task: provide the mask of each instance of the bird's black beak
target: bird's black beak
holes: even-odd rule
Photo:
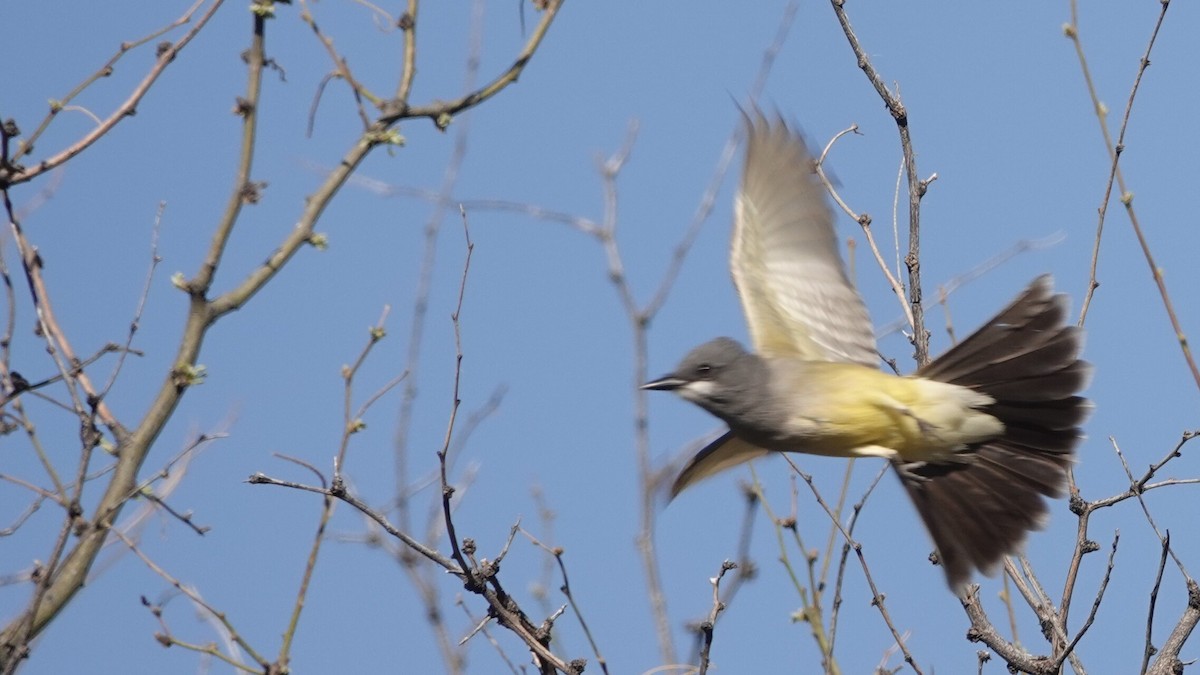
[[[639,389],[644,390],[656,390],[671,391],[679,388],[687,384],[687,381],[675,375],[667,375],[646,383],[640,386]]]

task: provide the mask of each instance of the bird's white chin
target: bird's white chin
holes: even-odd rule
[[[681,398],[699,404],[711,399],[715,388],[714,382],[706,380],[691,381],[675,390]]]

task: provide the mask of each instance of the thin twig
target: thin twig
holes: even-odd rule
[[[557,563],[562,579],[561,591],[565,596],[581,627],[602,671],[607,675],[608,671],[607,661],[603,655],[587,623],[575,597],[571,591],[570,583],[564,559],[564,549],[558,546],[552,547],[545,544],[525,529],[521,528],[520,532],[529,539],[532,544],[540,548],[551,555]]]
[[[1164,642],[1151,666],[1147,671],[1148,675],[1172,675],[1182,672],[1185,664],[1180,661],[1179,653],[1195,628],[1200,621],[1200,584],[1186,575],[1184,580],[1187,594],[1187,606],[1175,627]]]
[[[907,177],[909,232],[908,250],[904,260],[909,272],[908,286],[911,321],[914,333],[911,340],[915,350],[914,358],[919,368],[929,361],[929,332],[925,329],[924,312],[920,274],[920,204],[929,184],[934,178],[923,181],[919,179],[912,143],[907,110],[901,101],[899,94],[890,91],[876,70],[854,31],[844,8],[845,0],[831,0],[831,4],[859,66],[887,107],[897,126]]]
[[[1144,675],[1147,671],[1151,658],[1157,650],[1153,645],[1153,626],[1158,596],[1168,556],[1170,544],[1170,535],[1168,530],[1165,540],[1161,543],[1161,553],[1153,587],[1150,594],[1147,615],[1145,638],[1142,663],[1139,673]]]
[[[793,469],[809,487],[818,503],[838,529],[849,546],[854,550],[862,568],[872,594],[871,604],[878,609],[902,654],[905,662],[919,675],[923,672],[907,647],[903,637],[895,626],[885,605],[885,595],[881,593],[875,583],[866,560],[861,543],[853,539],[850,533],[837,519],[834,513],[827,504],[816,487],[811,475],[802,471],[792,462],[790,457],[784,456]]]
[[[710,654],[716,622],[721,612],[725,609],[725,605],[720,599],[720,582],[728,571],[737,567],[737,563],[727,560],[723,562],[717,576],[709,580],[713,588],[712,595],[712,606],[707,620],[702,624],[701,629],[704,637],[699,657],[699,664],[698,675],[706,675],[710,665]]]
[[[903,286],[893,274],[884,260],[872,233],[871,226],[872,219],[870,215],[865,213],[860,214],[855,212],[842,198],[831,181],[825,173],[823,164],[829,152],[838,139],[850,133],[858,133],[858,124],[854,125],[836,134],[826,145],[815,165],[817,174],[829,194],[845,213],[859,224],[878,265],[896,296],[910,326],[914,325],[912,312],[905,295],[905,290]]]
[[[450,543],[453,557],[461,569],[468,573],[466,578],[468,590],[476,591],[471,586],[479,583],[469,571],[473,566],[468,565],[458,539],[452,517],[451,500],[454,490],[450,485],[447,478],[446,457],[453,435],[457,412],[462,402],[459,395],[461,382],[461,368],[463,357],[460,318],[474,245],[470,238],[468,223],[464,209],[461,214],[466,240],[466,250],[456,307],[451,316],[455,339],[455,364],[453,382],[452,401],[442,448],[437,454],[439,460],[444,524]]]
[[[1093,603],[1092,607],[1084,624],[1062,653],[1058,656],[1056,668],[1061,668],[1063,664],[1074,652],[1076,646],[1090,628],[1094,621],[1111,577],[1119,540],[1119,533],[1115,533],[1114,536],[1104,576]]]
[[[939,291],[943,291],[947,299],[957,291],[1018,256],[1027,252],[1043,250],[1054,246],[1065,240],[1065,233],[1060,232],[1035,240],[1024,239],[1016,242],[1006,249],[992,256],[980,263],[940,284]],[[907,316],[901,316],[879,327],[876,331],[876,338],[880,339],[904,328],[908,323]]]
[[[0,165],[0,186],[10,186],[30,181],[40,175],[61,165],[87,149],[123,120],[130,118],[140,102],[168,66],[175,62],[179,54],[207,24],[222,4],[224,0],[214,0],[212,5],[181,38],[173,43],[160,43],[154,64],[125,100],[112,113],[89,132],[65,149],[26,168],[15,164],[21,157],[30,152],[62,107],[96,81],[111,74],[117,61],[132,49],[145,44],[189,21],[205,0],[197,0],[183,15],[165,27],[157,30],[138,40],[122,43],[115,54],[101,67],[54,105],[35,131],[19,145],[17,152]]]
[[[565,0],[544,0],[541,20],[532,32],[530,38],[507,70],[482,87],[452,101],[439,101],[421,106],[407,106],[407,92],[403,91],[403,81],[411,82],[406,60],[405,80],[402,80],[402,90],[398,93],[396,111],[386,111],[378,122],[387,127],[404,118],[430,118],[439,129],[445,129],[456,114],[474,107],[498,94],[516,81],[541,44]],[[416,8],[416,0],[409,0],[410,11]],[[406,50],[415,48],[410,41],[406,43]]]
[[[417,394],[418,374],[437,252],[439,234],[449,207],[463,207],[452,199],[467,153],[471,127],[469,114],[457,122],[451,153],[444,168],[433,211],[425,222],[421,259],[411,314],[406,366],[410,376],[405,386],[397,421],[394,449],[397,518],[407,530],[412,524],[409,503],[409,439]],[[481,2],[475,1],[473,7],[468,43],[468,56],[464,75],[463,92],[474,90],[478,76],[483,39],[483,24],[480,7]],[[400,85],[399,99],[404,100],[415,72],[415,22],[418,6],[416,0],[409,0],[407,20],[401,22],[405,43],[405,62],[402,77],[408,83]]]
[[[486,616],[482,619],[475,619],[460,596],[455,599],[455,604],[461,607],[471,622],[478,626],[472,633],[478,632],[483,634],[496,651],[505,664],[514,675],[520,675],[521,671],[515,665],[504,651],[503,648],[496,639],[487,629],[487,623],[491,620],[491,616]],[[460,646],[471,636],[469,635],[459,642]]]
[[[261,656],[257,652],[236,630],[225,613],[218,610],[209,604],[196,592],[182,583],[149,558],[137,545],[118,530],[111,530],[112,535],[123,542],[140,560],[156,574],[168,582],[176,589],[187,597],[193,604],[202,609],[209,615],[218,620],[239,647],[249,654],[251,659],[258,664],[262,672],[270,672],[272,665]],[[172,640],[172,644],[182,644]]]
[[[130,325],[123,348],[118,351],[117,361],[107,381],[100,392],[101,397],[105,397],[115,384],[125,362],[127,354],[132,351],[132,343],[137,332],[146,306],[156,270],[162,260],[158,250],[158,243],[166,201],[159,203],[152,225],[150,247],[150,261],[142,291],[139,297]]]
[[[819,583],[815,575],[816,554],[808,551],[801,538],[798,526],[798,489],[793,475],[791,479],[791,514],[785,518],[777,517],[762,491],[762,486],[751,465],[754,481],[752,485],[753,492],[774,526],[780,561],[800,598],[801,608],[793,614],[793,621],[803,621],[809,624],[811,634],[822,656],[822,666],[826,675],[840,675],[840,668],[833,654],[833,640],[826,634],[821,602],[823,582]],[[784,530],[790,531],[797,549],[805,559],[808,575],[807,586],[802,582],[793,565],[784,538]]]
[[[841,605],[849,553],[851,549],[851,544],[847,541],[843,545],[840,555],[834,586],[834,596],[830,621],[829,638],[829,652],[832,653],[836,645]],[[859,518],[868,500],[884,475],[889,469],[888,465],[884,464],[875,476],[859,500],[853,505],[850,520],[845,531],[853,535]],[[834,532],[840,531],[840,526],[834,524],[833,528]]]
[[[307,24],[324,47],[334,65],[334,75],[343,80],[350,86],[354,96],[358,113],[364,129],[370,126],[370,122],[361,100],[365,98],[378,107],[381,103],[381,99],[364,86],[353,74],[345,57],[337,51],[333,44],[333,40],[322,31],[317,24],[307,0],[300,0],[301,13],[299,18]]]

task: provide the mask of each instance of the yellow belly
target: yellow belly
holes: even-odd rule
[[[776,440],[796,447],[779,447],[775,449],[839,456],[898,456],[907,460],[923,460],[950,453],[966,445],[994,438],[1003,432],[1003,425],[997,419],[978,409],[992,402],[989,397],[966,388],[916,377],[900,377],[855,364],[823,362],[797,362],[782,371],[787,374],[776,385],[776,393],[793,401],[787,437]]]

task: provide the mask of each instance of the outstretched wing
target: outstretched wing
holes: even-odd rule
[[[683,490],[700,481],[734,466],[768,454],[768,451],[734,435],[732,431],[727,431],[695,455],[678,475],[671,488],[670,496],[672,500]]]
[[[848,280],[839,251],[832,214],[803,139],[778,118],[769,122],[759,111],[746,115],[748,142],[742,184],[736,199],[731,258],[732,275],[740,296],[754,348],[760,355],[797,357],[809,360],[852,362],[874,367],[878,364],[873,327],[860,296]]]

